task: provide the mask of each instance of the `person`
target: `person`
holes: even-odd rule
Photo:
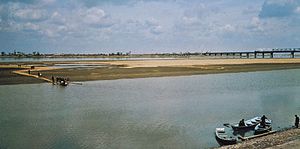
[[[241,121],[240,119],[239,126],[245,126],[244,119],[242,119]]]
[[[30,74],[30,70],[28,70],[28,74]]]
[[[54,80],[55,82],[54,76],[50,77],[52,78],[52,84],[55,84]]]
[[[266,120],[267,118],[264,114],[261,118],[261,126],[265,127],[266,125]]]
[[[299,118],[296,114],[295,116],[295,127],[298,128],[299,126]]]

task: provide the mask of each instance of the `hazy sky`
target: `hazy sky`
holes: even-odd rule
[[[26,52],[39,51],[43,53],[104,53],[121,51],[126,52],[131,51],[135,53],[178,52],[216,50],[227,50],[265,48],[286,47],[300,47],[300,0],[0,0],[0,51],[10,52],[14,50]]]

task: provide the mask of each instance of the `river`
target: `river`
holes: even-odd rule
[[[204,148],[217,147],[218,145],[214,137],[214,131],[216,127],[221,127],[223,123],[237,122],[242,118],[247,119],[264,114],[273,121],[273,130],[291,126],[294,120],[294,114],[300,114],[300,70],[294,70],[282,70],[258,72],[199,75],[191,76],[111,80],[112,81],[97,81],[85,82],[81,85],[72,84],[66,87],[54,86],[47,84],[5,85],[0,86],[0,147],[5,149],[34,148],[40,149],[55,148],[68,148],[72,149],[91,148],[120,148],[124,149],[155,148]]]

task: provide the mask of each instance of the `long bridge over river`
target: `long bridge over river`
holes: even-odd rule
[[[246,57],[247,58],[274,58],[274,54],[279,55],[289,55],[290,58],[295,58],[295,55],[298,53],[300,53],[300,48],[281,48],[281,49],[263,50],[259,50],[247,52],[243,51],[237,52],[239,51],[225,52],[211,52],[201,53],[205,56],[240,56],[240,58]]]

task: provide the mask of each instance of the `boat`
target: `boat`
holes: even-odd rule
[[[248,130],[253,129],[261,122],[261,117],[255,117],[251,119],[245,121],[245,126],[239,126],[238,122],[237,124],[232,124],[231,126],[234,131],[244,130]],[[271,125],[271,120],[267,119],[266,120],[266,125]]]
[[[67,86],[68,84],[68,82],[64,80],[63,80],[59,82],[61,86]]]
[[[236,144],[237,142],[237,138],[233,136],[228,135],[225,131],[225,128],[216,128],[215,133],[216,140],[222,145],[227,145]]]
[[[67,86],[69,83],[68,78],[58,77],[56,79],[56,84],[63,86]]]
[[[255,135],[264,133],[268,132],[272,130],[272,126],[271,125],[267,125],[267,123],[264,128],[261,124],[259,124],[255,127],[254,132]]]

